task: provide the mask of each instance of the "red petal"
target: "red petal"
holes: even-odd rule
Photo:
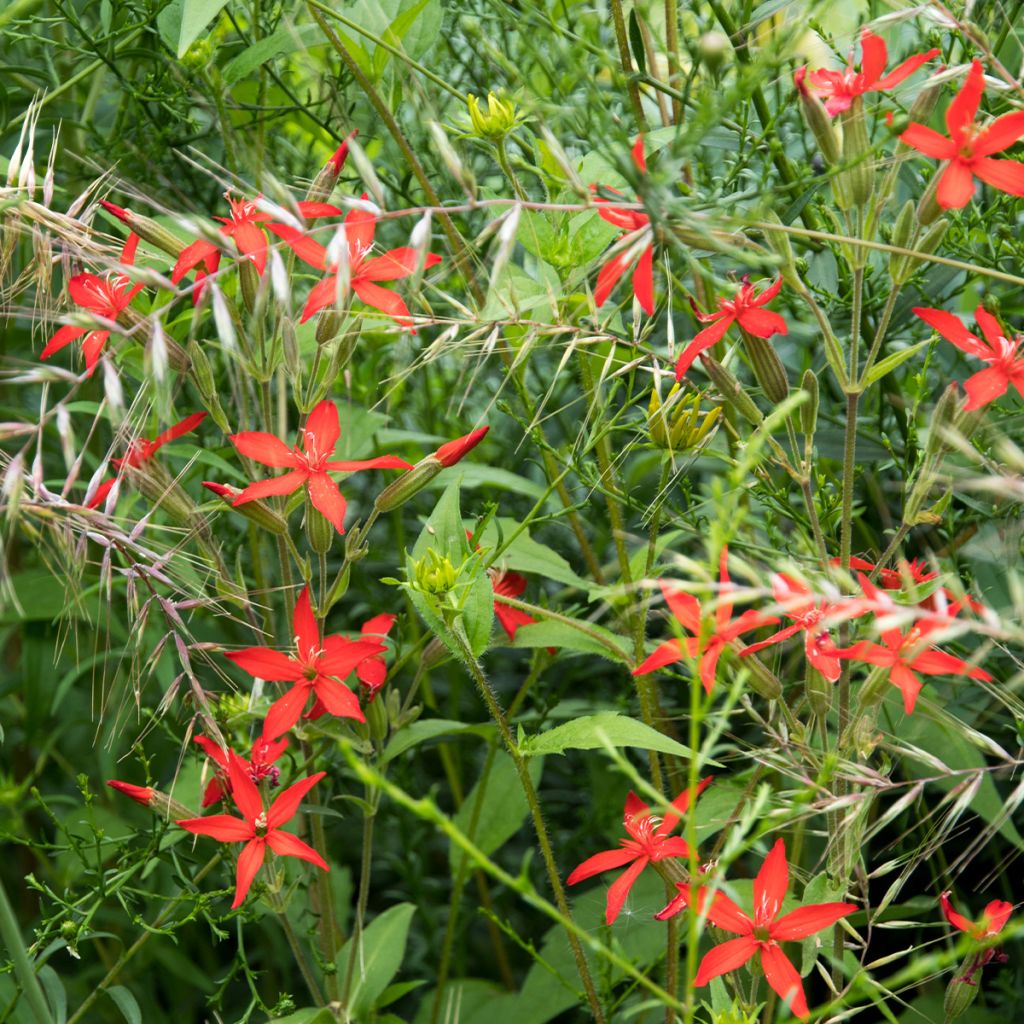
[[[394,455],[386,455],[364,460],[332,460],[324,464],[324,469],[328,471],[353,472],[374,469],[401,469],[408,470],[413,468],[408,462]]]
[[[264,839],[254,839],[244,847],[238,858],[236,878],[236,893],[232,905],[232,909],[239,907],[244,901],[252,882],[264,861],[266,843]]]
[[[758,949],[758,942],[750,935],[726,941],[710,950],[701,961],[694,983],[696,987],[703,986],[716,977],[734,970],[747,963]]]
[[[828,928],[840,919],[858,910],[856,904],[840,902],[806,905],[783,916],[769,926],[770,936],[777,941],[784,941],[802,939]]]
[[[986,157],[1005,150],[1024,135],[1024,111],[1017,111],[998,118],[981,131],[974,141],[972,150],[974,157]]]
[[[302,799],[311,788],[325,776],[326,772],[319,772],[295,783],[286,789],[274,800],[267,813],[267,824],[269,830],[274,830],[279,828],[293,817],[297,811]]]
[[[224,656],[251,675],[269,681],[296,681],[302,677],[301,668],[294,659],[280,652],[265,647],[254,647],[236,652],[226,652]]]
[[[301,316],[300,322],[304,323],[319,311],[327,307],[335,305],[337,298],[338,279],[336,275],[330,275],[319,281],[311,290]]]
[[[970,675],[984,671],[971,666],[963,660],[940,650],[934,648],[918,653],[910,663],[910,667],[915,671],[928,675]]]
[[[320,652],[321,645],[320,640],[320,634],[316,619],[312,611],[308,584],[302,591],[296,602],[293,615],[293,631],[301,658],[309,658]]]
[[[595,286],[594,297],[595,304],[598,308],[602,306],[629,265],[628,253],[622,253],[605,262],[599,272]]]
[[[1010,376],[1003,367],[990,367],[973,375],[964,382],[964,388],[968,398],[964,409],[968,411],[983,407],[1000,397],[1006,392],[1010,382]]]
[[[305,424],[304,433],[306,435],[305,446],[307,453],[314,447],[310,444],[309,435],[314,439],[316,451],[320,454],[333,454],[335,448],[340,435],[340,422],[338,410],[336,404],[330,400],[322,400],[310,413]]]
[[[706,693],[710,695],[713,689],[716,675],[717,663],[725,647],[721,642],[717,642],[713,636],[707,648],[701,656],[699,664],[699,675]]]
[[[890,670],[889,681],[901,691],[906,714],[912,714],[915,706],[917,697],[923,685],[916,675],[902,663],[895,663]]]
[[[274,468],[298,468],[304,464],[286,444],[274,435],[263,432],[242,432],[233,435],[229,435],[229,439],[240,454],[253,460]]]
[[[792,1013],[801,1018],[809,1018],[809,1011],[799,973],[778,945],[762,945],[761,950],[761,962],[767,982],[784,1003],[788,1004]]]
[[[679,357],[675,370],[676,381],[680,381],[685,375],[698,355],[710,348],[720,340],[734,321],[734,317],[730,315],[723,315],[715,323],[699,332]]]
[[[412,274],[416,271],[419,258],[419,250],[415,248],[403,247],[391,250],[379,257],[369,260],[363,265],[358,277],[371,281],[396,280]],[[434,264],[440,261],[440,257],[433,257]]]
[[[337,636],[331,636],[324,642],[325,652],[318,662],[318,669],[323,674],[344,679],[359,664],[367,658],[382,655],[387,650],[379,641],[368,639],[356,641]]]
[[[945,120],[952,139],[957,140],[968,126],[974,121],[984,89],[983,66],[980,60],[974,59],[962,88],[946,109]]]
[[[40,354],[40,359],[45,360],[49,358],[58,351],[65,347],[77,338],[86,333],[86,329],[71,325],[67,325],[60,328],[50,339]]]
[[[568,885],[573,885],[599,874],[625,865],[636,858],[636,853],[627,849],[619,848],[619,849],[603,851],[588,858],[573,870],[566,880]]]
[[[361,278],[352,281],[353,289],[357,296],[366,304],[407,325],[412,325],[411,317],[407,306],[398,294]]]
[[[237,224],[232,233],[240,254],[251,257],[258,273],[262,275],[265,269],[267,257],[267,239],[262,229],[254,223],[248,221]]]
[[[514,641],[516,631],[521,626],[535,624],[536,620],[524,611],[507,606],[495,599],[494,612],[510,641]]]
[[[87,371],[87,376],[91,376],[98,362],[103,347],[109,335],[109,331],[93,331],[85,337],[82,346],[82,351]]]
[[[314,682],[314,692],[330,714],[336,717],[353,719],[360,722],[365,721],[365,717],[360,707],[358,698],[347,686],[328,676],[319,675]]]
[[[324,472],[310,473],[308,482],[310,498],[313,505],[335,528],[340,533],[344,533],[344,520],[347,503],[340,491],[337,484]]]
[[[226,769],[228,765],[228,757],[226,751],[208,737],[200,735],[195,735],[193,739],[213,761],[221,767]]]
[[[866,28],[861,33],[862,60],[861,65],[864,80],[867,87],[874,86],[880,78],[888,62],[887,48],[883,39]]]
[[[467,454],[480,443],[489,430],[489,426],[485,426],[475,430],[468,434],[441,445],[433,455],[441,462],[443,467],[447,468],[459,462]]]
[[[740,326],[751,334],[761,338],[768,338],[775,334],[786,335],[789,327],[779,314],[763,309],[756,308],[745,310],[738,315],[737,319]]]
[[[176,821],[179,826],[194,834],[206,836],[225,842],[233,842],[249,840],[253,835],[253,830],[250,825],[231,815],[223,814]]]
[[[263,802],[259,791],[256,785],[252,780],[249,769],[249,764],[233,752],[228,751],[228,776],[230,784],[232,798],[244,818],[250,823],[256,820],[263,812]]]
[[[955,157],[941,173],[936,196],[938,204],[945,209],[960,209],[971,201],[974,192],[973,177],[971,165]]]
[[[608,889],[606,908],[606,923],[610,926],[618,916],[632,886],[649,862],[647,856],[637,858],[613,883]]]
[[[971,921],[953,909],[949,897],[950,893],[948,891],[941,894],[940,898],[940,902],[943,912],[947,919],[953,926],[962,931],[969,934],[975,930],[975,924]]]
[[[200,239],[183,249],[176,262],[171,275],[172,283],[177,284],[190,272],[199,265],[211,259],[219,259],[219,251],[216,246],[204,239]]]
[[[975,311],[975,319],[990,347],[993,353],[998,353],[1001,339],[1006,339],[1007,333],[1001,326],[996,318],[983,307],[979,305]],[[991,358],[991,354],[982,352],[981,357],[987,359]]]
[[[914,307],[913,312],[947,340],[962,351],[981,358],[992,355],[979,338],[969,332],[959,317],[945,310]],[[868,571],[873,571],[875,567],[866,562],[863,566],[854,566],[851,559],[851,567],[862,568]]]
[[[950,139],[944,136],[922,124],[916,123],[910,123],[900,137],[901,142],[931,158],[943,160],[949,159],[955,155],[957,151],[956,144]]]
[[[873,91],[882,91],[890,89],[904,80],[912,74],[925,63],[937,55],[940,51],[936,48],[925,53],[912,56],[898,66],[888,75],[880,79],[871,87]]]
[[[188,416],[159,435],[150,442],[149,454],[151,454],[166,444],[194,430],[207,416],[207,412],[197,412]]]
[[[983,936],[988,937],[998,934],[1004,927],[1013,909],[1013,905],[1007,901],[994,900],[987,905],[983,913]]]
[[[699,634],[701,622],[701,610],[699,601],[692,595],[665,581],[660,581],[660,585],[664,599],[675,617],[687,630],[695,635]]]
[[[663,836],[668,834],[675,826],[681,817],[685,815],[689,807],[691,799],[691,791],[687,788],[675,798],[671,803],[672,810],[666,813],[656,831],[658,835]],[[699,782],[692,793],[694,800],[713,782],[713,776],[709,776]]]
[[[324,870],[329,870],[329,866],[316,851],[296,836],[286,832],[278,831],[271,831],[266,838],[267,844],[278,856],[292,856],[311,863]]]
[[[327,216],[342,215],[343,209],[328,203],[305,200],[301,200],[296,204],[300,213],[304,219],[313,219]],[[342,146],[347,146],[347,143],[343,143]],[[333,162],[334,157],[330,158]],[[341,168],[339,166],[338,174]]]
[[[311,688],[308,683],[298,683],[271,705],[265,718],[263,730],[264,735],[270,738],[275,739],[292,728],[300,717],[307,701]]]
[[[633,274],[633,286],[634,296],[645,313],[649,316],[654,315],[653,258],[653,247],[648,245],[641,254]]]
[[[1024,196],[1024,164],[1008,159],[996,159],[987,157],[974,160],[972,167],[974,174],[984,182],[997,189],[1014,196]]]
[[[255,500],[292,493],[306,482],[309,477],[308,470],[302,469],[286,473],[278,477],[254,482],[248,485],[231,500],[231,505],[236,506]]]
[[[633,676],[644,675],[657,670],[675,662],[682,660],[684,656],[683,652],[684,648],[682,643],[678,638],[661,643],[651,655],[632,671]]]
[[[757,926],[766,926],[776,917],[785,897],[788,886],[789,869],[786,859],[784,840],[779,838],[766,858],[754,881],[754,900],[755,922]]]
[[[326,248],[303,232],[287,225],[279,224],[268,224],[267,228],[284,241],[300,260],[321,271],[326,270]]]
[[[351,209],[345,218],[346,237],[350,252],[354,250],[368,251],[372,246],[374,239],[376,217],[368,211],[359,209]],[[361,195],[363,200],[367,200],[368,196],[365,192]]]
[[[635,166],[643,173],[647,173],[647,168],[644,150],[643,136],[639,136],[634,144],[632,148],[631,153]]]

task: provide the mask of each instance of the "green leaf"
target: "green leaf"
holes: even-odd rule
[[[233,85],[245,78],[268,61],[276,57],[298,51],[305,51],[316,45],[327,45],[319,25],[314,24],[281,28],[248,47],[226,64],[222,71],[222,78],[226,84]]]
[[[586,633],[566,623],[548,619],[543,619],[531,625],[525,625],[517,628],[513,646],[526,648],[549,647],[598,655],[613,661],[619,661],[627,665],[631,664],[629,640],[592,623],[586,623]],[[591,634],[598,634],[606,639],[609,643],[603,644]]]
[[[268,1024],[336,1024],[336,1019],[326,1007],[313,1007],[300,1010],[281,1018],[276,1018],[268,1022]]]
[[[874,364],[867,374],[864,381],[865,386],[873,384],[884,377],[923,348],[933,343],[930,338],[891,354]]]
[[[142,1024],[142,1017],[141,1010],[133,994],[123,986],[113,986],[106,989],[106,993],[117,1006],[125,1020],[130,1024]]]
[[[561,754],[570,749],[605,749],[609,747],[636,747],[688,758],[693,754],[688,748],[645,724],[614,712],[603,712],[598,714],[582,717],[530,738],[519,748],[524,757],[548,754]],[[706,764],[717,764],[709,760]]]
[[[482,572],[479,577],[470,585],[462,607],[462,621],[470,647],[475,657],[479,658],[489,648],[494,616],[494,592],[490,577]]]
[[[634,59],[641,74],[646,73],[646,53],[635,7],[630,9],[628,21],[628,30],[630,46]]]
[[[62,981],[56,971],[49,964],[45,964],[38,970],[37,974],[52,1012],[54,1024],[65,1024],[67,1017],[67,995]]]
[[[440,719],[430,719],[417,721],[401,729],[388,744],[377,765],[382,767],[406,751],[420,744],[441,736],[448,736],[469,733],[480,736],[487,736],[494,728],[489,725],[472,725],[462,722]]]
[[[586,591],[593,585],[575,573],[566,559],[549,547],[532,539],[527,531],[521,531],[502,553],[499,560],[504,567],[520,572],[535,575]],[[496,549],[502,537],[507,538],[520,530],[520,524],[511,518],[501,517],[484,530],[481,540],[481,547]]]
[[[226,4],[228,0],[183,0],[181,8],[181,18],[176,50],[177,58],[181,59],[192,44],[212,22]]]
[[[476,783],[454,817],[454,823],[486,854],[491,855],[520,830],[529,812],[529,807],[513,761],[505,751],[497,751],[489,772]],[[543,760],[539,759],[528,764],[528,772],[535,789],[539,785],[543,767]],[[451,845],[449,854],[450,868],[455,873],[462,855],[458,847]],[[475,829],[471,829],[471,823],[481,785],[483,785],[483,798],[477,817]]]
[[[843,889],[829,879],[827,872],[823,872],[813,877],[807,884],[800,903],[806,905],[842,901]],[[806,977],[813,968],[819,952],[819,935],[812,935],[802,940],[802,962],[800,971],[801,977]]]
[[[448,557],[456,567],[463,561],[468,550],[468,544],[460,508],[460,476],[456,476],[447,487],[428,518],[413,548],[412,556],[414,560],[422,559],[431,548]]]
[[[347,1006],[348,1013],[357,1020],[371,1011],[398,971],[404,957],[410,923],[416,908],[412,903],[401,903],[389,908],[372,921],[363,933],[359,951],[355,951],[356,960],[354,967],[352,988]],[[339,977],[346,977],[350,957],[354,953],[351,938],[339,953],[336,960]]]

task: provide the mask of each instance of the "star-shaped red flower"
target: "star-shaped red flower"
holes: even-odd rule
[[[69,295],[78,307],[106,320],[115,321],[143,288],[142,284],[133,284],[125,274],[112,271],[102,276],[86,272],[74,276],[68,283]],[[41,360],[46,360],[82,335],[82,352],[85,360],[87,376],[93,375],[104,345],[110,333],[109,329],[92,330],[72,325],[64,325],[50,338],[40,355]],[[132,232],[127,238],[120,257],[120,263],[130,267],[134,262],[139,237]]]
[[[690,802],[690,791],[686,790],[671,802],[672,810],[662,817],[652,813],[649,806],[631,791],[627,797],[624,811],[623,824],[630,838],[620,840],[620,848],[595,854],[576,867],[567,879],[567,884],[572,885],[609,870],[630,865],[609,887],[606,908],[606,924],[611,925],[619,914],[633,884],[648,864],[670,857],[689,857],[689,846],[682,837],[669,835],[682,816],[686,815]],[[695,800],[711,782],[712,776],[701,781],[694,792]]]
[[[752,917],[721,891],[717,891],[707,907],[707,888],[678,882],[679,895],[655,918],[664,919],[678,912],[692,901],[696,892],[697,909],[714,926],[741,937],[723,942],[708,952],[701,961],[694,983],[697,987],[705,985],[714,978],[739,968],[758,953],[766,980],[783,1002],[788,1002],[793,1013],[804,1019],[810,1015],[799,973],[782,950],[781,942],[803,939],[831,926],[858,908],[854,904],[837,902],[808,905],[778,917],[788,886],[789,872],[784,843],[780,837],[769,853],[755,879],[753,896],[754,910]]]
[[[714,684],[717,663],[723,651],[743,633],[762,626],[779,624],[778,618],[765,615],[753,609],[745,611],[736,619],[732,620],[733,602],[727,597],[735,587],[728,575],[727,565],[728,553],[724,545],[720,557],[720,577],[719,600],[714,613],[714,627],[708,636],[702,633],[702,611],[700,603],[696,598],[667,581],[659,581],[667,604],[678,622],[694,636],[664,642],[639,666],[633,671],[633,675],[644,675],[685,658],[699,658],[699,676],[706,692],[710,694]]]
[[[979,305],[975,311],[975,319],[983,334],[985,340],[969,332],[958,316],[942,310],[916,307],[913,312],[960,350],[985,362],[988,366],[966,380],[964,386],[968,399],[964,409],[971,410],[984,407],[1003,395],[1011,384],[1024,398],[1024,354],[1018,354],[1022,340],[1021,334],[1014,336],[1012,340],[993,315]]]
[[[308,416],[302,435],[302,447],[290,448],[274,435],[262,432],[244,432],[229,436],[239,453],[265,465],[290,470],[281,476],[249,484],[233,502],[235,506],[257,499],[292,493],[302,486],[307,486],[311,502],[335,527],[339,533],[344,533],[344,517],[347,504],[338,487],[328,474],[332,472],[350,472],[379,468],[412,469],[411,464],[396,456],[388,455],[366,460],[331,460],[340,435],[339,413],[334,402],[325,399],[317,405]]]
[[[253,783],[258,784],[268,778],[270,786],[277,787],[280,771],[274,764],[288,746],[288,740],[271,741],[262,735],[254,742],[249,760],[240,759]],[[201,807],[206,808],[229,796],[231,791],[228,769],[230,758],[239,756],[221,747],[210,738],[202,735],[195,735],[194,740],[218,767],[207,785]]]
[[[292,728],[300,717],[310,696],[314,694],[331,715],[365,721],[358,699],[341,681],[365,659],[381,655],[386,649],[380,641],[365,639],[354,641],[336,634],[322,639],[312,610],[307,585],[296,602],[293,619],[294,653],[285,653],[263,647],[253,647],[237,652],[228,652],[225,656],[254,677],[266,680],[293,683],[291,689],[276,701],[268,711],[264,725],[263,737],[273,740]]]
[[[1016,196],[1024,196],[1024,164],[1008,159],[994,159],[993,154],[1004,151],[1024,135],[1024,111],[1017,111],[1002,116],[983,128],[974,123],[984,89],[984,74],[982,62],[975,58],[962,88],[946,110],[945,119],[949,137],[944,136],[922,124],[912,122],[900,137],[901,141],[929,157],[948,162],[941,173],[936,194],[937,204],[946,209],[960,209],[968,203],[973,195],[975,176],[998,190]]]
[[[949,899],[951,891],[945,891],[939,898],[944,915],[952,925],[972,938],[979,941],[993,937],[1001,932],[1013,910],[1013,904],[1000,900],[993,900],[987,904],[979,921],[974,923],[954,910]]]
[[[639,241],[642,231],[650,235],[650,218],[643,212],[619,209],[606,198],[596,198],[595,202],[602,204],[597,211],[602,219],[627,233],[625,237],[636,235]],[[648,242],[639,255],[632,279],[634,296],[647,315],[654,315],[653,267],[653,246]],[[595,287],[594,300],[597,307],[602,306],[621,277],[635,258],[635,246],[627,246],[622,252],[607,261],[600,269]],[[637,139],[631,152],[634,163],[642,174],[647,170],[642,137]],[[609,191],[619,194],[615,189],[603,185]]]
[[[884,74],[888,59],[887,47],[883,39],[865,28],[861,34],[862,62],[861,71],[854,71],[852,52],[847,67],[844,71],[820,69],[811,72],[805,77],[818,94],[826,98],[824,105],[828,115],[833,116],[849,109],[854,99],[867,93],[891,89],[911,75],[926,62],[941,52],[936,48],[909,58],[888,74]]]
[[[751,335],[765,339],[777,334],[784,335],[788,334],[788,326],[780,315],[762,308],[778,296],[782,283],[781,276],[758,295],[746,276],[737,294],[731,299],[719,298],[717,312],[704,314],[694,310],[698,321],[712,325],[701,330],[679,356],[676,367],[675,376],[677,381],[681,380],[699,355],[717,343],[735,322]]]
[[[295,835],[282,831],[282,827],[294,816],[303,797],[326,773],[319,772],[294,784],[280,794],[266,811],[258,789],[250,777],[242,760],[232,753],[227,761],[232,800],[242,815],[241,819],[232,815],[220,814],[176,821],[178,825],[197,835],[207,836],[223,842],[245,842],[237,861],[236,894],[231,908],[237,908],[242,904],[256,875],[264,861],[267,847],[280,856],[292,856],[309,862],[326,871],[330,868],[318,853]]]

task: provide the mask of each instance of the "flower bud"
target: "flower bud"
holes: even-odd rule
[[[810,437],[815,433],[819,406],[819,389],[817,377],[814,372],[808,369],[804,373],[801,384],[802,389],[808,394],[809,398],[800,408],[800,415],[801,431],[805,436]]]
[[[307,540],[312,550],[318,554],[325,554],[330,550],[335,534],[335,529],[333,525],[319,510],[315,508],[307,496],[305,510],[305,529]]]
[[[763,229],[766,242],[775,255],[779,258],[779,272],[786,284],[798,290],[803,290],[803,283],[799,275],[790,239],[789,233],[783,230],[774,230],[768,226]],[[770,224],[782,227],[782,223],[778,215],[772,210],[768,210],[763,218]]]
[[[467,95],[467,104],[473,131],[479,138],[496,143],[501,141],[514,130],[521,120],[512,101],[500,99],[491,91],[488,95],[488,110],[486,114],[481,110],[479,102],[473,94]]]
[[[949,227],[949,221],[943,218],[934,222],[917,244],[915,248],[923,256],[932,254],[939,248]],[[904,262],[899,279],[896,279],[897,283],[902,285],[909,280],[918,264],[923,261],[920,257],[904,257]]]
[[[723,396],[723,401],[738,412],[754,426],[760,425],[764,418],[759,409],[734,376],[706,352],[701,354],[702,367]]]
[[[714,407],[701,417],[701,402],[703,395],[699,393],[692,394],[673,402],[673,398],[681,391],[680,384],[674,384],[670,390],[664,408],[657,390],[652,389],[648,410],[648,427],[650,439],[657,447],[674,452],[683,452],[697,448],[713,428],[721,414],[721,407]]]
[[[442,595],[449,592],[454,588],[457,577],[456,569],[448,558],[430,548],[424,557],[413,563],[414,578],[412,582],[415,588],[423,592],[436,595]]]
[[[919,200],[916,212],[918,222],[922,227],[926,227],[934,222],[942,213],[942,209],[937,200],[937,190],[939,181],[943,177],[949,162],[943,162],[933,175],[928,185]]]
[[[925,449],[927,458],[936,456],[949,447],[946,438],[947,432],[955,428],[956,420],[963,404],[959,394],[958,382],[952,382],[946,388],[937,402],[930,419],[929,431]]]
[[[221,498],[227,505],[262,528],[280,536],[288,531],[285,519],[263,502],[258,500],[247,502],[237,506],[233,504],[242,492],[236,488],[215,482],[205,481],[201,484],[214,494]]]
[[[468,434],[443,444],[434,454],[434,458],[438,459],[444,468],[448,468],[454,465],[480,443],[489,430],[489,426],[484,426],[475,430]]]
[[[151,787],[143,787],[117,780],[108,780],[107,785],[145,807],[149,808],[162,817],[177,820],[194,816],[192,810],[158,790]]]
[[[367,702],[365,714],[371,738],[379,745],[385,741],[390,730],[388,713],[385,700],[371,700]]]
[[[907,200],[897,216],[891,236],[891,242],[894,247],[907,248],[912,244],[915,226],[915,203],[911,200]],[[889,262],[889,272],[895,283],[901,283],[908,258],[904,255],[899,253],[890,253]]]
[[[121,469],[134,487],[150,501],[164,510],[169,517],[179,524],[188,525],[198,509],[190,497],[159,463],[148,458],[141,466],[135,467],[125,464]]]
[[[175,258],[179,257],[185,247],[184,243],[155,220],[118,206],[105,200],[99,200],[100,204],[106,211],[126,225],[130,230],[168,255]]]
[[[815,668],[808,663],[806,670],[805,681],[805,694],[812,712],[818,719],[824,719],[828,714],[832,706],[833,692],[832,684]]]
[[[768,399],[775,405],[782,403],[789,396],[789,384],[787,375],[780,358],[769,340],[742,331],[743,344],[756,378]]]
[[[377,496],[374,503],[378,513],[390,512],[407,502],[441,472],[444,467],[434,454],[422,460],[401,476],[385,487]]]
[[[354,129],[346,138],[325,164],[311,184],[306,196],[306,201],[317,202],[326,201],[333,191],[337,180],[343,169],[349,153],[349,141],[355,138],[358,133],[358,129]]]
[[[842,150],[843,163],[849,168],[836,178],[837,188],[836,194],[841,207],[847,208],[850,203],[857,208],[869,203],[874,187],[874,161],[871,156],[872,150],[866,129],[862,99],[856,96],[848,110],[842,114],[843,141]]]
[[[839,143],[831,120],[819,98],[808,89],[804,83],[807,68],[799,68],[794,75],[794,82],[798,91],[799,100],[805,122],[816,140],[820,153],[826,164],[833,165],[839,162],[840,156]]]
[[[710,31],[703,34],[699,39],[697,45],[699,58],[713,75],[720,69],[727,58],[732,52],[732,47],[728,36],[718,31]]]
[[[239,261],[239,277],[243,299],[247,310],[252,314],[256,307],[259,284],[259,274],[254,262],[247,258]]]
[[[977,972],[973,965],[974,957],[970,956],[958,969],[947,986],[944,998],[944,1010],[946,1022],[951,1022],[965,1013],[975,1000],[979,991],[979,987],[973,976]]]

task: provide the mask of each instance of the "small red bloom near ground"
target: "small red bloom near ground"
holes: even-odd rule
[[[118,469],[127,468],[140,469],[166,444],[194,430],[207,416],[207,412],[198,412],[190,415],[160,434],[152,440],[141,439],[133,440],[122,458],[111,460],[112,465]],[[117,479],[113,478],[102,483],[84,507],[92,509],[100,508]]]
[[[229,652],[224,655],[252,676],[266,680],[293,683],[293,687],[270,707],[264,723],[263,736],[272,741],[294,726],[298,720],[311,694],[316,696],[331,715],[365,721],[355,694],[339,680],[343,679],[366,658],[381,655],[387,649],[378,640],[351,641],[337,634],[322,639],[312,610],[307,585],[296,602],[293,620],[295,654],[288,654],[264,647],[253,647],[237,652]]]
[[[912,122],[900,137],[901,141],[929,157],[947,161],[938,184],[936,199],[940,206],[947,209],[960,209],[972,199],[975,176],[997,189],[1015,196],[1024,196],[1024,164],[1008,159],[993,159],[992,154],[1004,151],[1024,135],[1024,110],[1004,115],[982,129],[974,122],[984,88],[984,75],[982,62],[975,58],[962,88],[946,110],[945,119],[949,134],[948,138],[922,124]]]
[[[819,95],[826,97],[824,105],[828,115],[833,116],[849,109],[856,97],[893,88],[911,75],[926,62],[939,54],[940,50],[934,48],[925,53],[910,57],[887,75],[883,75],[889,58],[884,39],[865,28],[861,34],[862,60],[861,72],[854,71],[852,52],[845,71],[818,69],[807,74],[807,80]]]
[[[869,609],[863,602],[848,599],[831,603],[824,601],[818,602],[811,588],[806,584],[785,574],[777,573],[772,576],[773,594],[784,615],[793,620],[792,625],[785,627],[765,640],[746,647],[741,655],[747,656],[788,638],[801,630],[805,632],[805,652],[808,662],[832,683],[839,678],[841,668],[838,653],[829,632],[831,626],[845,620],[865,614]]]
[[[291,856],[310,862],[326,871],[329,867],[319,854],[296,836],[280,829],[296,814],[301,799],[326,773],[320,772],[297,782],[281,793],[265,811],[259,790],[248,774],[244,761],[232,754],[227,762],[232,799],[243,818],[222,814],[176,821],[178,825],[194,834],[206,836],[225,842],[245,842],[238,857],[236,891],[232,910],[242,904],[254,878],[264,861],[267,847],[280,856]]]
[[[232,503],[237,506],[246,502],[271,496],[290,494],[302,486],[307,485],[311,502],[335,527],[339,533],[344,533],[344,517],[347,504],[337,485],[329,476],[329,472],[350,472],[380,468],[412,469],[411,465],[397,456],[388,455],[366,460],[331,460],[340,435],[340,424],[337,406],[331,400],[323,400],[310,412],[302,433],[303,448],[290,448],[274,435],[262,432],[244,432],[229,436],[239,453],[265,465],[290,470],[281,476],[249,484]]]
[[[993,937],[1001,932],[1013,910],[1013,904],[1000,900],[994,900],[987,904],[979,921],[974,923],[954,910],[949,899],[951,891],[945,891],[939,898],[944,915],[952,925],[972,938],[978,941]]]
[[[675,374],[677,382],[683,378],[698,355],[710,348],[720,340],[734,323],[756,337],[768,338],[776,334],[787,335],[788,326],[780,315],[762,308],[778,296],[782,283],[781,276],[758,295],[745,276],[741,287],[733,299],[718,299],[718,312],[703,314],[695,310],[695,315],[700,322],[712,324],[699,332],[681,354],[677,362]]]
[[[632,279],[634,297],[648,316],[654,314],[653,266],[653,246],[649,243],[640,254]],[[634,257],[632,247],[628,247],[623,252],[609,260],[600,269],[595,287],[594,300],[597,307],[602,306]],[[649,217],[642,212],[619,209],[606,198],[595,198],[596,203],[602,204],[598,209],[599,216],[607,222],[631,234],[649,230]],[[647,170],[642,137],[636,141],[631,152],[634,163],[643,174]],[[619,194],[615,189],[603,185],[609,191]]]
[[[736,587],[729,578],[727,568],[728,552],[724,545],[720,557],[720,577],[719,600],[714,613],[714,629],[706,637],[701,630],[702,609],[698,599],[668,582],[660,580],[660,585],[667,604],[678,622],[694,636],[664,642],[639,666],[633,670],[633,675],[643,675],[685,658],[699,658],[699,676],[706,692],[710,694],[714,684],[717,663],[724,649],[743,633],[762,626],[778,624],[779,620],[751,608],[732,621],[733,603],[726,596]]]
[[[987,363],[989,367],[968,378],[963,385],[969,399],[964,408],[971,410],[984,407],[1003,395],[1011,384],[1024,398],[1024,354],[1017,354],[1023,338],[1017,334],[1012,341],[994,316],[979,305],[975,312],[975,319],[984,336],[985,341],[968,331],[958,316],[942,310],[916,307],[912,311],[958,349]]]
[[[611,885],[607,893],[606,922],[610,926],[619,914],[633,884],[648,864],[670,857],[689,857],[689,846],[682,837],[669,835],[689,807],[691,793],[687,789],[671,802],[672,810],[662,818],[651,812],[650,807],[631,791],[626,800],[623,823],[630,838],[620,840],[620,849],[603,851],[589,858],[572,871],[566,882],[572,885],[609,870],[630,865]],[[700,781],[693,794],[695,800],[712,781],[712,776]]]
[[[271,786],[277,786],[281,771],[273,764],[281,755],[288,746],[288,740],[270,741],[263,734],[254,742],[249,761],[241,760],[253,782],[257,784],[268,778]],[[207,785],[201,807],[207,807],[230,795],[230,780],[228,774],[229,758],[236,755],[231,751],[225,750],[207,736],[195,735],[194,740],[219,768]]]
[[[107,320],[115,321],[143,288],[142,284],[133,285],[125,274],[111,271],[102,277],[91,273],[76,274],[68,283],[69,295],[78,307]],[[110,333],[109,329],[92,330],[72,325],[64,325],[50,338],[40,355],[41,360],[46,360],[72,342],[85,335],[82,341],[82,352],[85,360],[87,377],[93,374],[105,343]],[[121,253],[120,262],[128,267],[134,263],[139,237],[132,232],[128,237]]]
[[[697,887],[698,912],[705,915],[710,923],[723,930],[741,936],[719,944],[704,956],[695,979],[695,986],[704,986],[714,978],[743,966],[758,952],[766,981],[784,1002],[788,1002],[793,1013],[802,1018],[809,1018],[809,1010],[799,974],[780,946],[780,942],[803,939],[827,928],[857,909],[853,903],[834,902],[808,905],[777,918],[788,888],[788,863],[786,859],[784,840],[779,838],[767,856],[754,882],[754,913],[752,918],[721,891],[716,892],[710,906],[705,907],[707,889]],[[676,883],[680,894],[656,917],[662,920],[691,903],[694,888],[687,883]]]
[[[344,219],[349,288],[367,305],[377,309],[407,326],[412,327],[411,315],[401,296],[380,286],[375,282],[396,280],[415,273],[420,259],[420,250],[409,247],[395,248],[377,257],[368,256],[373,248],[377,217],[367,210],[351,209]],[[274,225],[269,228],[289,245],[300,259],[318,269],[328,271],[328,275],[312,287],[301,317],[301,322],[305,322],[321,310],[335,305],[339,286],[337,265],[328,266],[326,248],[304,234],[286,225]],[[441,262],[442,257],[432,253],[425,253],[423,267],[430,268]],[[369,195],[363,192],[362,199],[367,200]]]
[[[912,713],[919,693],[923,685],[918,675],[960,675],[989,682],[993,679],[989,673],[933,646],[928,641],[928,636],[948,626],[949,621],[958,609],[952,605],[947,615],[922,617],[904,633],[897,629],[887,629],[881,633],[882,644],[866,640],[860,641],[847,648],[837,649],[838,656],[889,669],[889,681],[902,692],[906,714]],[[887,610],[893,607],[891,599],[861,574],[860,581],[866,598],[878,609]]]

